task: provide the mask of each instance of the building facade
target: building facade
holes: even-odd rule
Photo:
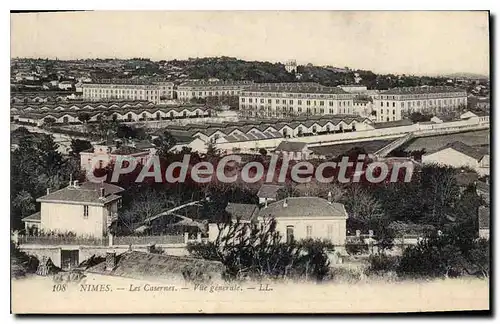
[[[47,195],[40,197],[36,201],[41,203],[40,212],[34,214],[23,219],[25,223],[33,225],[38,224],[38,229],[44,232],[66,233],[70,232],[78,236],[101,238],[106,235],[110,224],[118,217],[118,210],[121,199],[119,194],[125,190],[115,185],[86,182],[81,184],[76,181],[64,188],[53,192],[48,192]]]
[[[84,100],[89,100],[96,101],[113,99],[132,100],[146,100],[155,103],[160,103],[161,100],[172,99],[173,97],[173,83],[169,82],[142,82],[131,80],[113,80],[107,81],[103,80],[97,83],[88,83],[82,84],[82,96]]]
[[[180,84],[177,88],[177,99],[183,102],[188,102],[193,99],[203,99],[209,97],[236,96],[239,96],[242,90],[252,85],[254,81],[212,81],[214,82],[206,81],[191,81]]]
[[[375,121],[382,122],[400,120],[404,115],[408,115],[414,112],[431,113],[438,113],[445,112],[451,109],[456,110],[467,107],[467,94],[465,90],[450,87],[438,86],[435,87],[427,86],[422,87],[410,87],[396,88],[381,92],[374,100],[373,107]]]
[[[326,87],[315,83],[277,83],[275,84],[263,84],[254,86],[241,92],[239,106],[241,113],[246,117],[284,117],[304,115],[335,115],[342,114],[351,115],[354,111],[353,101],[354,95],[346,92],[339,88]]]

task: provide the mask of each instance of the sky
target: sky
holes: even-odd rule
[[[42,57],[63,59],[144,57],[154,60],[186,59],[192,57],[228,56],[248,60],[279,62],[294,59],[300,64],[328,65],[370,70],[379,73],[429,75],[468,72],[489,75],[489,36],[488,13],[484,11],[413,11],[203,11],[96,11],[98,12],[34,13],[11,14],[11,57]]]

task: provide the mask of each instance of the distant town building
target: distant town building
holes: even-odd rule
[[[310,158],[312,151],[308,149],[307,143],[302,142],[298,142],[282,141],[275,150],[275,154],[276,153],[283,157],[287,156],[286,157],[291,160],[306,160]]]
[[[410,114],[414,112],[422,112],[433,113],[442,112],[451,109],[459,109],[467,106],[467,94],[465,90],[449,87],[440,86],[438,87],[424,86],[422,87],[410,87],[396,88],[380,92],[380,94],[375,98],[373,107],[377,122],[400,120],[405,113]]]
[[[480,175],[489,175],[489,162],[490,156],[488,151],[484,149],[475,148],[458,141],[450,143],[423,155],[422,158],[422,163],[435,163],[441,165],[445,165],[457,168],[468,167],[476,171]]]
[[[340,88],[334,87],[327,87],[314,83],[272,83],[268,84],[256,84],[250,88],[241,91],[239,107],[243,115],[249,117],[282,117],[302,115],[306,116],[311,115],[332,115],[343,114],[352,115],[354,111],[353,101],[354,95],[346,92]]]
[[[80,152],[80,161],[82,170],[88,170],[106,167],[109,163],[114,163],[121,157],[131,157],[136,158],[139,164],[145,165],[150,157],[156,154],[156,146],[146,141],[142,141],[140,142],[133,142],[125,144],[122,144],[118,142],[102,143],[94,145],[93,148]],[[91,165],[93,161],[95,164]]]
[[[288,60],[285,64],[285,70],[289,73],[297,73],[297,65],[296,60]]]
[[[52,192],[48,191],[47,195],[40,197],[36,201],[41,203],[40,211],[23,219],[26,227],[33,226],[46,233],[48,232],[65,233],[71,232],[78,236],[83,236],[101,238],[107,234],[109,225],[118,217],[118,207],[121,200],[120,194],[125,190],[117,186],[105,183],[97,183],[87,182],[80,184],[76,180],[68,186],[62,189]]]
[[[192,99],[203,99],[209,97],[236,96],[240,96],[240,91],[252,85],[254,81],[212,81],[214,82],[206,81],[189,81],[179,85],[177,88],[177,99],[183,102],[188,102]]]
[[[123,80],[117,79],[115,80],[103,80],[93,83],[82,84],[83,95],[83,99],[88,100],[95,100],[95,101],[111,99],[142,100],[146,100],[155,103],[160,103],[162,100],[173,99],[173,83],[164,81],[154,81]]]
[[[272,202],[278,200],[278,191],[284,187],[280,185],[268,184],[263,184],[259,190],[257,194],[257,195],[259,199],[259,204],[264,204]]]
[[[367,91],[367,87],[363,85],[358,84],[354,84],[352,85],[339,85],[338,87],[345,91],[345,92],[354,93],[362,93]]]

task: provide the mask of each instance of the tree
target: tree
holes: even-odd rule
[[[87,123],[90,119],[91,118],[90,114],[85,112],[80,112],[82,113],[79,113],[77,117],[78,117],[78,120],[85,124],[87,124]]]
[[[372,221],[382,218],[383,214],[381,204],[365,189],[359,185],[354,184],[349,187],[345,199],[345,205],[346,209],[350,216],[366,223]]]
[[[51,127],[52,126],[56,123],[56,119],[52,117],[48,116],[50,117],[45,117],[43,120],[43,125],[47,127]]]
[[[333,249],[332,242],[316,240],[295,241],[283,243],[280,235],[276,228],[276,221],[272,218],[265,218],[259,226],[254,226],[244,223],[237,222],[229,223],[222,223],[218,225],[219,232],[218,236],[214,242],[189,244],[187,248],[192,255],[206,259],[219,261],[226,267],[223,275],[230,279],[257,278],[302,278],[322,281],[327,276],[329,269],[329,261],[327,253]]]
[[[77,158],[80,158],[80,152],[87,150],[92,148],[92,143],[91,145],[90,141],[77,139],[73,139],[71,140],[70,149],[70,153],[69,151],[70,156]]]
[[[17,209],[22,217],[23,217],[27,216],[36,211],[35,200],[32,195],[28,192],[24,190],[22,190],[16,195],[14,200],[12,202],[12,208]]]
[[[169,153],[172,148],[177,144],[177,140],[175,138],[170,132],[166,131],[164,131],[162,135],[153,140],[153,144],[155,144],[157,151],[158,156],[162,157],[166,157]]]

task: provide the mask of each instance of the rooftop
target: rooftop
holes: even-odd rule
[[[230,203],[229,202],[225,210],[232,216],[232,219],[243,221],[251,221],[257,213],[258,209],[256,205],[252,204]]]
[[[449,143],[439,148],[429,152],[424,155],[427,155],[434,154],[434,153],[445,150],[450,148],[477,160],[481,160],[487,153],[480,149],[470,146],[459,141],[454,141],[456,142]]]
[[[307,93],[330,94],[349,94],[341,88],[335,87],[328,87],[315,83],[288,83],[284,84],[278,83],[274,84],[270,83],[268,84],[257,84],[244,90],[243,93],[254,92],[275,92],[298,93]]]
[[[275,150],[276,151],[295,152],[301,152],[305,149],[307,148],[307,143],[302,142],[298,142],[282,141]]]
[[[102,205],[120,198],[120,196],[116,195],[124,191],[124,189],[118,186],[106,183],[100,183],[87,182],[76,185],[72,184],[62,189],[50,193],[37,199],[37,202],[48,202],[71,203],[85,203],[98,205]],[[104,188],[104,197],[100,197],[100,189]]]
[[[257,194],[258,198],[268,198],[277,199],[277,194],[280,189],[284,187],[280,185],[267,184],[263,184],[260,188]]]
[[[324,199],[316,197],[290,197],[279,201],[271,203],[266,207],[259,210],[258,217],[267,217],[269,216],[278,218],[283,217],[310,218],[340,218],[345,219],[348,217],[343,204],[337,203],[330,203]]]
[[[116,266],[111,270],[106,270],[106,261],[100,263],[86,270],[91,273],[139,279],[154,278],[156,279],[172,277],[172,274],[182,274],[193,269],[199,269],[208,273],[222,273],[224,266],[219,262],[193,258],[161,254],[157,254],[135,251],[128,251],[116,256]]]
[[[385,95],[394,95],[415,94],[420,94],[443,93],[455,93],[460,92],[466,94],[466,91],[462,89],[446,86],[423,86],[419,87],[405,87],[395,88],[380,92],[380,94]]]

